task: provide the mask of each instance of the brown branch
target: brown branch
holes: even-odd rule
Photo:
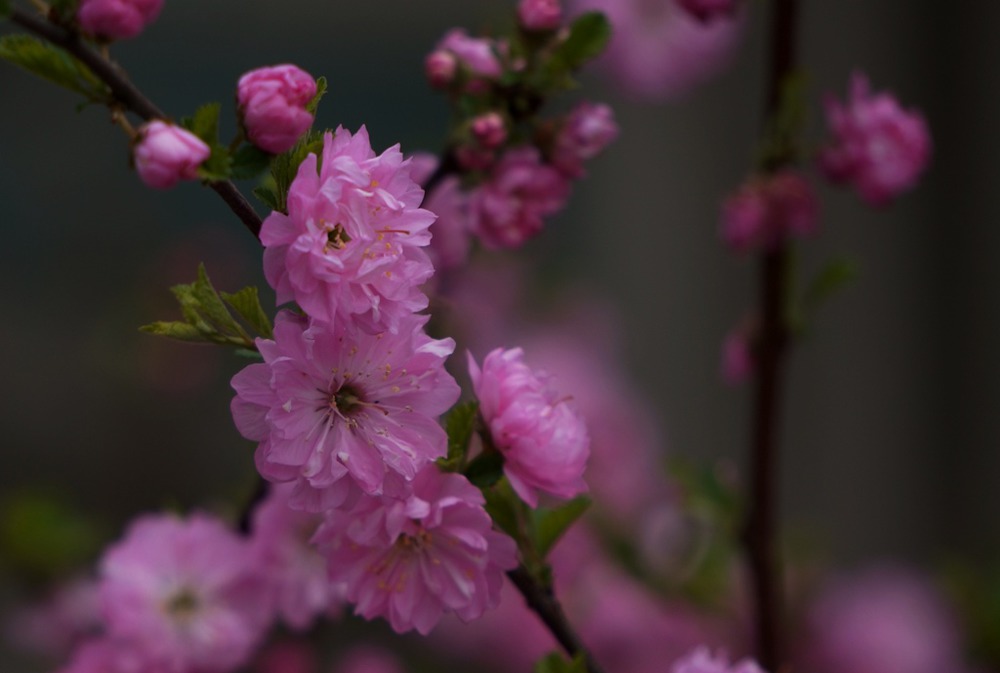
[[[757,369],[753,424],[749,508],[744,531],[755,606],[755,636],[758,661],[767,671],[778,671],[784,661],[782,572],[777,554],[777,515],[780,413],[784,363],[789,341],[789,332],[785,312],[787,288],[788,245],[782,241],[775,249],[764,252],[760,264],[760,305],[761,327],[755,346]],[[769,123],[779,112],[783,84],[796,67],[795,35],[799,0],[775,0],[772,9],[768,91],[764,123]],[[794,157],[787,154],[770,158],[764,170],[772,173],[791,163]],[[785,151],[792,151],[790,142]]]
[[[168,119],[166,115],[132,84],[120,67],[87,44],[77,32],[53,22],[15,7],[11,9],[9,19],[16,24],[64,49],[92,70],[97,77],[109,88],[115,103],[132,112],[147,121],[154,119]],[[207,183],[225,202],[255,237],[259,237],[262,221],[247,199],[230,180]]]
[[[588,673],[603,673],[603,671],[583,644],[581,639],[570,624],[552,589],[537,582],[524,566],[520,566],[515,569],[507,572],[507,575],[521,593],[530,609],[536,613],[566,652],[572,657],[582,654]]]

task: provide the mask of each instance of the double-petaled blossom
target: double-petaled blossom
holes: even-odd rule
[[[742,33],[744,21],[741,11],[712,21],[701,21],[680,5],[681,0],[573,0],[572,5],[575,11],[595,10],[604,12],[613,27],[612,38],[601,60],[608,70],[613,73],[615,82],[631,94],[645,99],[664,100],[678,97],[717,73],[729,62]]]
[[[208,145],[192,133],[180,127],[158,120],[154,120],[139,128],[136,145],[133,150],[134,163],[141,180],[148,186],[159,189],[168,189],[182,180],[192,180],[197,178],[199,165],[210,157],[211,151]]]
[[[288,503],[294,484],[271,484],[267,498],[254,510],[252,523],[251,552],[254,562],[268,579],[276,612],[286,625],[295,630],[306,630],[317,617],[332,613],[343,604],[327,576],[325,561],[310,541],[321,521],[320,515],[292,509]]]
[[[245,663],[274,617],[265,582],[251,558],[249,544],[213,517],[196,514],[185,520],[169,515],[145,516],[133,521],[124,539],[107,550],[100,564],[100,595],[108,638],[125,644],[130,656],[140,656],[147,670],[162,670],[171,673],[224,673]]]
[[[832,182],[851,184],[865,201],[872,205],[883,205],[914,186],[929,162],[931,147],[930,135],[924,117],[916,110],[903,110],[894,96],[886,92],[872,94],[868,79],[864,74],[855,73],[851,82],[848,100],[844,104],[829,96],[825,103],[827,119],[832,138],[819,155],[819,166]]]
[[[486,247],[495,249],[519,247],[542,230],[545,217],[552,215],[564,207],[570,191],[570,183],[559,171],[543,162],[537,149],[533,147],[519,147],[505,152],[486,180],[472,195],[475,212],[475,232]]]
[[[163,0],[82,0],[77,11],[76,17],[82,29],[91,35],[105,39],[123,39],[135,37],[157,18],[163,5]]]
[[[770,249],[792,237],[803,237],[814,233],[818,227],[819,203],[811,184],[796,171],[785,170],[775,174],[752,177],[724,202],[722,209],[721,236],[728,246],[738,252]]]
[[[257,69],[245,73],[238,82],[237,95],[240,116],[248,138],[256,146],[272,154],[280,154],[291,149],[312,124],[314,115],[305,108],[317,93],[316,82],[312,76],[294,65],[285,64]]]
[[[279,304],[294,301],[309,315],[320,320],[331,321],[338,318],[362,324],[369,332],[394,331],[402,319],[427,306],[428,300],[418,287],[434,273],[425,249],[431,238],[428,228],[435,219],[432,212],[419,208],[424,196],[422,188],[411,178],[409,160],[404,160],[397,144],[377,156],[372,149],[364,126],[354,135],[342,128],[325,136],[322,161],[312,153],[301,164],[288,192],[288,213],[273,212],[263,223],[260,238],[265,247],[264,268],[266,279],[275,288]]]
[[[576,178],[584,175],[583,164],[599,154],[618,137],[618,129],[612,109],[607,105],[584,102],[578,105],[566,118],[556,136],[552,150],[551,163],[566,176]]]
[[[523,352],[519,347],[509,350],[495,349],[484,358],[482,368],[469,356],[469,371],[482,416],[488,427],[494,446],[504,457],[504,472],[516,493],[532,507],[537,506],[539,491],[563,498],[571,497],[587,490],[583,477],[589,454],[589,437],[585,423],[574,407],[571,399],[555,390],[546,374],[532,370],[523,360]]]
[[[463,620],[475,619],[498,603],[505,570],[516,566],[515,544],[511,538],[494,531],[480,491],[459,474],[443,473],[432,464],[418,474],[407,497],[400,499],[363,497],[352,509],[330,510],[315,539],[328,560],[331,579],[344,585],[347,599],[355,604],[355,612],[368,619],[383,616],[397,633],[413,630],[426,635],[446,613],[454,613]]]
[[[422,331],[428,317],[412,315],[400,320],[398,332],[369,334],[352,321],[343,320],[332,323],[314,322],[284,311],[276,319],[273,341],[261,339],[256,343],[265,363],[249,365],[231,380],[237,394],[231,405],[235,423],[245,437],[260,442],[255,456],[258,469],[265,478],[275,482],[295,481],[289,501],[292,507],[317,512],[342,505],[359,490],[367,495],[402,494],[404,487],[426,463],[446,454],[446,436],[436,419],[457,400],[460,390],[443,365],[455,347],[452,339],[433,340]]]

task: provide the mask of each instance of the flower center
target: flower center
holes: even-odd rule
[[[200,600],[196,593],[188,587],[184,587],[168,598],[165,605],[166,611],[172,616],[182,621],[187,620],[194,616],[200,606]]]
[[[331,395],[329,403],[330,407],[341,414],[346,416],[365,405],[365,402],[356,390],[350,386],[344,385]]]
[[[324,246],[324,252],[329,252],[332,250],[342,250],[351,239],[342,225],[338,223],[331,229],[327,233],[327,242]]]

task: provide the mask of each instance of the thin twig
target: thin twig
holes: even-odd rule
[[[147,121],[155,119],[168,119],[167,115],[135,87],[119,67],[85,42],[77,32],[15,7],[11,9],[9,19],[14,23],[66,50],[89,68],[109,89],[116,103]],[[209,186],[219,195],[255,237],[259,237],[262,221],[247,199],[230,180],[208,182]]]
[[[777,553],[777,514],[780,412],[783,367],[789,342],[789,334],[784,307],[787,290],[788,245],[781,243],[775,249],[764,252],[760,261],[760,305],[761,327],[755,346],[757,369],[753,424],[749,509],[744,534],[755,601],[756,629],[756,651],[759,663],[768,671],[778,671],[784,660],[782,571]],[[773,119],[779,111],[782,86],[796,66],[795,33],[799,0],[774,0],[772,13],[768,91],[765,124]],[[793,156],[773,156],[763,168],[768,172],[775,172],[792,162]]]
[[[589,651],[583,646],[582,641],[569,622],[559,602],[551,588],[544,586],[536,581],[524,566],[520,566],[515,569],[507,572],[507,575],[521,593],[530,609],[536,613],[566,652],[572,657],[582,654],[588,673],[603,673],[603,671],[593,658]]]

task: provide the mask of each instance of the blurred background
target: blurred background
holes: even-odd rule
[[[876,212],[847,190],[821,187],[822,234],[801,246],[801,268],[815,271],[830,257],[843,254],[858,262],[859,279],[825,305],[790,361],[782,438],[781,493],[786,530],[845,565],[890,558],[931,565],[959,556],[984,564],[995,558],[1000,517],[1000,413],[1000,190],[1000,132],[1000,57],[993,31],[1000,22],[1000,3],[933,3],[928,0],[870,0],[866,2],[804,2],[800,42],[810,93],[809,139],[822,140],[822,92],[843,96],[852,70],[867,71],[876,90],[890,89],[905,106],[923,110],[935,141],[932,164],[917,190]],[[253,483],[252,448],[231,426],[228,379],[246,363],[221,349],[180,345],[137,332],[138,325],[179,315],[167,287],[192,280],[202,260],[219,289],[264,283],[258,245],[211,191],[189,183],[163,193],[144,188],[129,167],[126,141],[101,108],[74,109],[77,99],[6,64],[0,66],[0,193],[5,244],[0,249],[4,405],[0,417],[0,498],[41,491],[105,522],[111,538],[136,511],[242,501]],[[720,341],[752,306],[756,276],[753,260],[737,258],[721,245],[718,234],[719,201],[745,177],[752,163],[763,103],[766,2],[755,2],[729,67],[672,101],[652,103],[622,93],[597,71],[587,73],[582,96],[614,106],[622,134],[576,187],[568,207],[525,252],[552,284],[574,285],[617,311],[624,363],[638,393],[648,398],[664,435],[664,453],[743,466],[748,436],[749,390],[726,388],[719,377]],[[400,142],[404,152],[438,151],[447,128],[445,102],[424,84],[422,58],[453,25],[478,30],[507,20],[512,2],[440,0],[345,3],[174,0],[142,38],[113,48],[137,85],[169,113],[181,117],[207,101],[223,100],[223,138],[232,134],[235,82],[246,69],[290,61],[330,81],[316,126],[368,127],[376,150]]]

